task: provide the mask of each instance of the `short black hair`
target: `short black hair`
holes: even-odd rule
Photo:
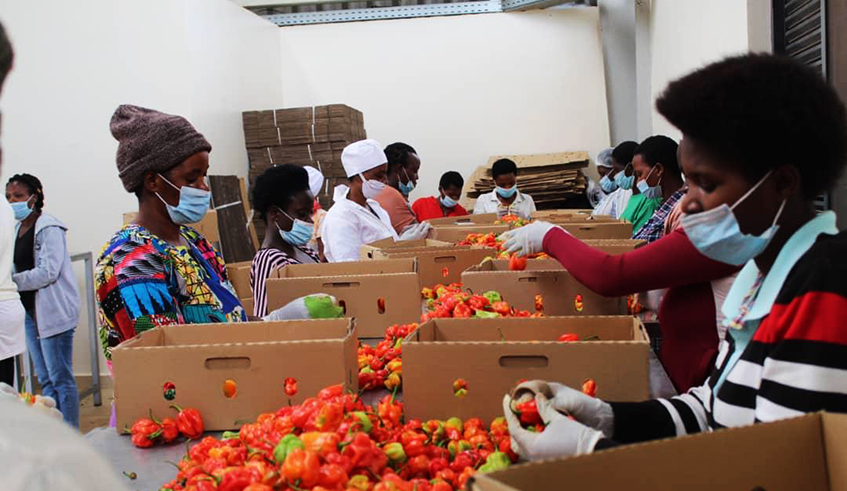
[[[405,167],[410,154],[417,154],[414,148],[407,144],[400,142],[396,142],[387,146],[384,151],[388,161],[388,169],[391,169],[397,166],[401,166]]]
[[[634,155],[640,155],[643,159],[651,168],[659,163],[663,164],[665,171],[677,176],[681,176],[677,155],[678,145],[675,141],[668,137],[663,135],[654,135],[644,140],[635,150]]]
[[[17,183],[26,187],[29,194],[36,196],[34,207],[34,210],[39,212],[43,209],[44,203],[44,195],[41,181],[33,175],[24,173],[25,174],[17,174],[11,177],[7,183],[7,186],[13,183]]]
[[[505,159],[500,159],[494,162],[492,166],[492,176],[495,180],[499,175],[512,174],[517,175],[517,166],[514,161],[504,158]]]
[[[657,111],[706,153],[736,169],[752,182],[762,178],[770,170],[785,164],[796,166],[800,175],[804,198],[811,199],[834,186],[843,170],[847,153],[847,122],[844,105],[833,88],[816,72],[786,57],[764,54],[748,54],[723,59],[670,83],[656,102]]]
[[[631,162],[635,154],[635,151],[638,146],[638,143],[633,141],[624,141],[615,147],[612,152],[612,156],[620,165],[626,166]]]
[[[459,172],[453,171],[448,171],[441,176],[439,184],[440,188],[445,189],[451,186],[455,186],[462,190],[464,184],[464,180]]]
[[[293,164],[283,164],[266,169],[256,180],[252,188],[253,202],[253,207],[260,215],[262,219],[266,221],[266,214],[272,206],[285,210],[295,195],[301,192],[310,190],[307,171],[303,167]]]

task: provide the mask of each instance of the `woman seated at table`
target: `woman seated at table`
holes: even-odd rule
[[[511,159],[499,159],[492,165],[492,176],[495,186],[493,191],[479,196],[476,202],[473,213],[477,214],[496,213],[500,216],[512,214],[528,219],[537,210],[532,197],[519,191],[517,185],[517,177],[518,170],[516,165]]]
[[[313,235],[312,211],[314,206],[314,198],[310,191],[309,176],[304,168],[296,165],[284,164],[267,169],[257,178],[253,188],[253,206],[267,225],[264,242],[254,257],[251,267],[250,281],[254,302],[254,316],[261,317],[267,316],[267,306],[266,281],[274,271],[291,264],[314,263],[320,262],[317,252],[310,248],[308,244]]]
[[[210,207],[210,191],[206,182],[211,145],[185,118],[131,105],[120,105],[112,116],[110,127],[112,134],[118,142],[117,167],[124,188],[138,197],[138,218],[117,232],[104,247],[96,265],[96,291],[100,311],[101,337],[107,361],[110,367],[111,349],[123,341],[156,326],[176,324],[246,321],[247,317],[227,277],[224,261],[208,241],[188,224],[200,222]]]
[[[464,184],[464,180],[458,172],[452,171],[448,171],[442,175],[439,185],[439,197],[433,197],[433,196],[420,198],[413,203],[412,208],[419,221],[424,221],[430,219],[446,217],[456,217],[469,215],[467,210],[458,203],[461,198],[462,189]]]

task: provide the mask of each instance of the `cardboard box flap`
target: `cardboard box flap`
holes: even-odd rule
[[[844,452],[847,447],[847,416],[832,414],[811,414],[786,420],[619,447],[592,454],[564,459],[543,461],[516,466],[486,475],[475,475],[469,487],[472,491],[541,491],[562,489],[563,483],[583,484],[590,483],[591,490],[604,491],[662,491],[764,490],[769,491],[843,491],[844,459],[835,462],[829,461],[830,446]],[[833,433],[827,434],[827,424]]]
[[[430,219],[425,221],[435,226],[450,225],[460,226],[465,225],[481,224],[492,225],[498,218],[498,213],[487,213],[485,214],[473,214],[456,217],[446,217]]]
[[[362,261],[338,263],[298,264],[285,266],[278,271],[277,278],[299,278],[332,277],[362,275],[378,275],[404,273],[417,273],[417,265],[415,259],[393,259],[376,262],[370,261]]]
[[[481,319],[458,319],[452,318],[434,319],[424,324],[411,334],[409,340],[418,343],[448,343],[453,342],[496,343],[505,342],[558,343],[558,336],[567,333],[576,333],[584,343],[627,342],[650,342],[642,323],[631,316],[583,316],[581,317],[546,317],[533,319],[531,329],[527,328],[526,320],[521,318]]]
[[[825,452],[829,474],[830,491],[847,491],[847,415],[841,414],[822,413],[823,425],[823,434],[825,442]]]
[[[417,248],[428,247],[442,247],[451,246],[452,244],[447,242],[430,239],[425,239],[402,241],[395,241],[392,237],[361,246],[365,249],[388,250]]]
[[[352,329],[352,322],[348,319],[331,319],[329,320],[310,320],[265,322],[261,321],[231,324],[194,324],[167,326],[162,327],[161,331],[160,346],[176,346],[206,344],[244,343],[314,340],[342,339],[348,336]],[[142,337],[150,331],[141,334]]]
[[[490,272],[492,273],[507,272],[520,275],[522,272],[526,272],[527,277],[534,275],[530,272],[559,271],[564,269],[560,262],[554,259],[536,259],[528,260],[526,269],[522,271],[511,271],[509,267],[509,260],[496,259],[498,260],[485,261],[466,270],[466,272],[472,272],[483,273]]]

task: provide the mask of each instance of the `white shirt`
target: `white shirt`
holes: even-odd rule
[[[374,200],[370,199],[366,200],[370,210],[346,198],[350,189],[345,185],[340,185],[335,188],[334,195],[334,203],[321,222],[321,236],[324,246],[324,253],[328,262],[344,262],[360,260],[360,246],[387,238],[400,239],[391,225],[390,215]]]
[[[25,312],[19,297],[16,284],[12,280],[12,270],[16,237],[14,214],[8,202],[4,199],[0,199],[0,359],[5,359],[22,353],[25,348],[24,320]]]
[[[473,212],[475,214],[497,213],[500,216],[511,214],[517,215],[523,218],[531,218],[531,216],[536,210],[534,202],[531,196],[517,191],[515,200],[508,206],[504,205],[498,198],[495,191],[480,195],[475,204]]]
[[[626,190],[620,188],[607,195],[605,197],[595,208],[592,215],[607,215],[613,218],[618,218],[622,214],[626,207],[628,202],[632,195],[632,190]]]

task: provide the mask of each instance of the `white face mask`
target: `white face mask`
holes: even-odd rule
[[[369,180],[365,178],[363,174],[359,174],[359,176],[362,180],[362,191],[365,198],[370,199],[375,199],[377,195],[384,190],[386,185],[383,182],[375,180]]]

